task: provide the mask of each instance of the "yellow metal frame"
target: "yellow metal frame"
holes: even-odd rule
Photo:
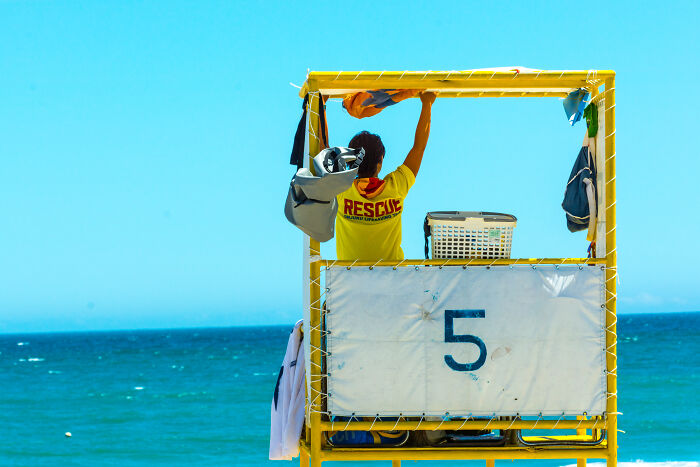
[[[584,467],[587,459],[606,459],[608,467],[617,466],[617,412],[616,301],[617,257],[616,252],[615,127],[615,72],[610,70],[564,71],[527,71],[330,72],[310,72],[299,96],[309,95],[309,109],[318,109],[320,95],[341,98],[350,93],[371,89],[426,89],[439,92],[440,97],[562,97],[577,88],[587,88],[596,102],[604,99],[604,176],[605,198],[601,207],[606,214],[605,255],[597,259],[569,258],[474,260],[406,260],[398,262],[338,261],[321,259],[320,244],[311,238],[308,243],[310,320],[308,324],[310,345],[310,392],[307,399],[307,426],[300,443],[301,467],[320,467],[323,461],[338,460],[391,460],[394,467],[399,466],[402,460],[483,459],[491,467],[496,459],[577,459],[578,467]],[[321,347],[321,268],[333,266],[364,267],[390,266],[395,267],[429,265],[443,267],[494,266],[515,264],[596,264],[606,268],[606,362],[608,398],[605,417],[574,420],[485,420],[430,422],[403,421],[395,422],[350,422],[336,423],[322,419],[322,371],[323,357]],[[439,425],[441,429],[535,429],[577,430],[580,439],[590,439],[599,430],[606,430],[606,440],[597,446],[528,446],[437,448],[423,447],[372,448],[331,447],[324,442],[323,432],[335,430],[435,430]],[[311,110],[308,122],[309,156],[313,157],[322,149],[319,137],[319,115]],[[556,439],[566,439],[563,434]]]

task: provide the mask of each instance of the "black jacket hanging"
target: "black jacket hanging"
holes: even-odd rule
[[[303,100],[302,108],[303,112],[296,131],[293,144],[293,147],[290,159],[290,164],[295,165],[299,168],[303,167],[304,148],[305,142],[306,122],[308,98],[308,93]]]
[[[290,161],[290,165],[296,165],[298,169],[303,167],[304,163],[304,152],[306,129],[307,108],[309,100],[309,94],[305,94],[302,107],[303,112],[295,134]],[[325,112],[325,106],[323,100],[323,96],[319,95],[318,101],[319,103],[318,110],[319,118],[321,149],[328,147],[328,139]]]

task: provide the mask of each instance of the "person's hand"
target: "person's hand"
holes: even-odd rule
[[[423,105],[432,105],[436,99],[438,93],[425,91],[420,93],[420,99]]]

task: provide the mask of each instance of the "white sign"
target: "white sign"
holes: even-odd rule
[[[327,334],[328,409],[333,415],[438,416],[547,415],[601,415],[606,409],[604,271],[594,266],[549,266],[528,266],[460,267],[353,267],[334,267],[327,271]]]

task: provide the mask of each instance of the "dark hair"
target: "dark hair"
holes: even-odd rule
[[[366,131],[362,131],[354,136],[349,143],[349,147],[354,149],[363,148],[365,153],[363,160],[358,170],[358,177],[364,178],[374,176],[377,168],[378,164],[382,162],[385,152],[385,148],[379,136]]]

